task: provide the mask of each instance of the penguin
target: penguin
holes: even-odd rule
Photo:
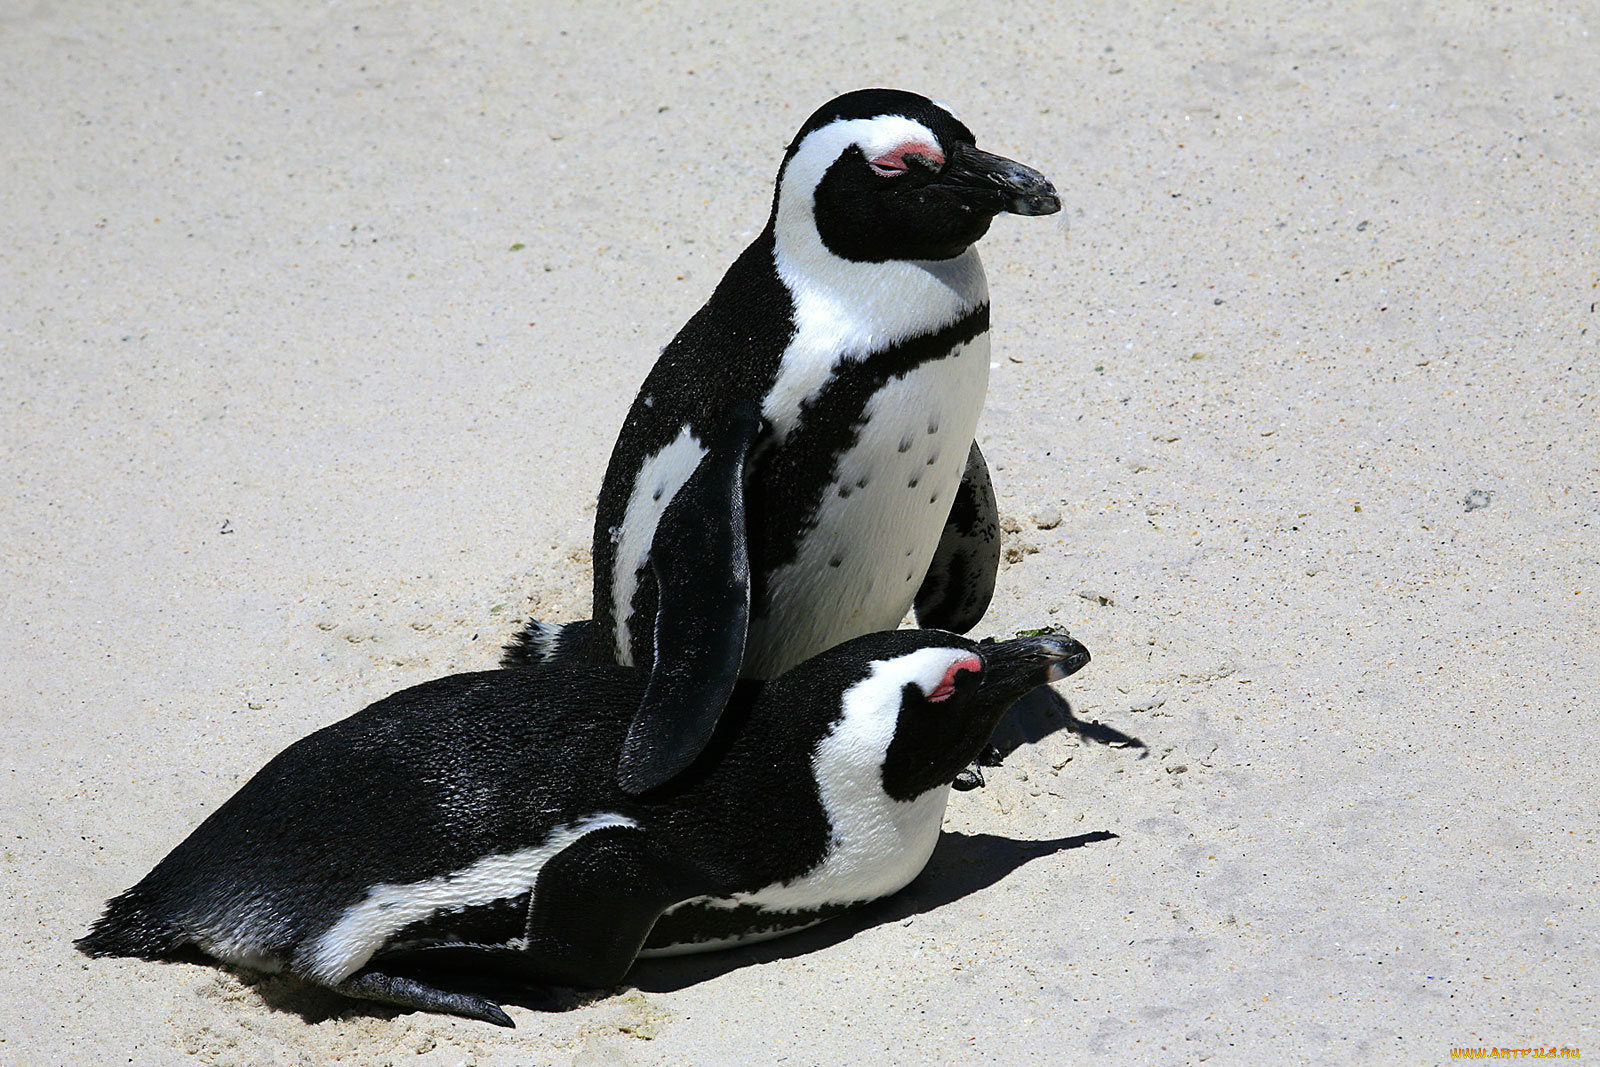
[[[462,674],[408,688],[293,744],[273,759],[138,883],[112,900],[77,946],[89,956],[173,957],[196,949],[229,965],[290,975],[356,998],[513,1026],[498,1003],[452,986],[452,977],[492,975],[524,986],[613,987],[641,953],[703,950],[788,932],[902,888],[922,870],[938,836],[951,780],[986,740],[1001,713],[1021,692],[1078,671],[1090,659],[1086,648],[1065,634],[979,644],[939,630],[902,630],[863,636],[811,659],[773,680],[740,684],[706,752],[668,787],[640,797],[623,791],[613,774],[630,719],[647,683],[641,671],[608,664]]]
[[[705,745],[738,678],[770,679],[842,640],[897,626],[913,606],[918,625],[965,633],[983,616],[992,595],[1001,549],[993,490],[975,435],[989,374],[989,297],[975,244],[998,214],[1043,215],[1060,210],[1052,183],[1027,166],[976,148],[974,134],[946,108],[910,91],[868,89],[844,94],[811,114],[785,150],[767,224],[663,352],[643,383],[619,433],[599,492],[593,542],[593,618],[564,626],[532,621],[507,647],[503,665],[608,661],[650,670],[650,682],[619,760],[618,779],[633,794],[657,787],[690,764]]]

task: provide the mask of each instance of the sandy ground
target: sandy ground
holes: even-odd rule
[[[1594,4],[1266,6],[1004,4],[560,6],[61,4],[0,2],[0,432],[4,714],[0,1064],[266,1064],[1435,1063],[1456,1047],[1600,1049],[1596,676],[1599,672],[1600,10]],[[904,897],[790,942],[635,972],[637,988],[555,1015],[512,1007],[519,1029],[385,1011],[201,965],[84,960],[69,941],[274,752],[301,735],[417,680],[490,665],[520,617],[585,613],[591,504],[616,425],[651,360],[763,220],[780,151],[804,115],[837,92],[878,83],[950,101],[988,146],[1053,176],[1071,221],[1002,218],[982,245],[993,289],[995,374],[981,435],[1014,533],[986,633],[1065,623],[1093,649],[1094,664],[1062,688],[1081,713],[1139,735],[1149,754],[1046,735],[953,804],[935,863]]]

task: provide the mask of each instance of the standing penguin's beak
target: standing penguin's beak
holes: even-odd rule
[[[940,176],[928,186],[949,191],[971,206],[994,214],[1002,211],[1027,216],[1052,214],[1060,210],[1060,200],[1051,182],[1035,169],[964,143],[954,145]]]

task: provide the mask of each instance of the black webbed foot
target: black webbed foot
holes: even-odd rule
[[[437,989],[414,979],[366,970],[333,987],[336,991],[349,996],[412,1009],[451,1014],[514,1029],[516,1024],[498,1005],[484,998]]]
[[[985,785],[985,779],[979,764],[975,762],[960,771],[952,783],[952,787],[958,791],[969,791],[981,788]]]

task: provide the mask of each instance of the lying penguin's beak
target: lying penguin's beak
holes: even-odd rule
[[[1052,214],[1060,210],[1060,200],[1052,184],[1040,173],[1027,166],[969,145],[954,144],[943,171],[929,187],[947,190],[972,207],[996,213],[1002,211],[1027,216]]]
[[[1036,686],[1069,677],[1090,662],[1090,653],[1081,643],[1064,633],[1043,633],[1000,642],[981,642],[978,650],[984,662],[984,669],[980,692],[1000,691],[1022,693]]]

